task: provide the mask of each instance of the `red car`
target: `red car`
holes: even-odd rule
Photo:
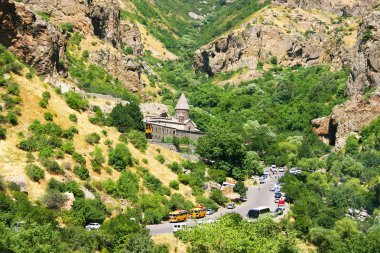
[[[280,198],[278,202],[278,206],[280,207],[281,206],[285,206],[285,202],[284,198]]]

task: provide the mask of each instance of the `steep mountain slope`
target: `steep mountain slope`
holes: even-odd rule
[[[334,145],[338,148],[342,148],[347,137],[352,134],[357,135],[362,127],[366,126],[372,121],[377,118],[380,112],[380,101],[379,90],[380,84],[379,73],[380,69],[379,60],[379,41],[380,35],[379,31],[380,13],[378,10],[374,10],[373,12],[364,17],[357,36],[358,40],[355,46],[351,68],[350,77],[347,86],[347,94],[352,96],[349,101],[335,108],[330,116],[314,120],[313,124],[315,128],[315,132],[320,135],[325,142]]]
[[[348,65],[350,57],[351,48],[355,45],[356,35],[358,27],[356,18],[341,18],[327,12],[313,10],[309,11],[297,8],[290,8],[273,5],[253,15],[239,27],[197,50],[195,56],[194,67],[203,71],[212,76],[220,72],[237,70],[241,68],[247,68],[253,70],[257,68],[258,63],[268,63],[272,60],[284,66],[310,66],[324,63],[329,64],[338,69]]]

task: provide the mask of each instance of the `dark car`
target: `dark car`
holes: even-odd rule
[[[276,192],[274,196],[276,197],[274,198],[281,198],[282,197],[282,193],[280,192]]]
[[[275,210],[273,213],[274,215],[278,216],[283,214],[284,210],[284,209],[280,207],[276,209]]]

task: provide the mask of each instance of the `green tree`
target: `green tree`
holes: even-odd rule
[[[73,208],[73,215],[82,226],[91,222],[96,222],[101,223],[103,222],[105,218],[107,213],[106,206],[98,199],[85,199],[79,198],[74,201]]]
[[[213,189],[211,192],[210,199],[214,201],[219,205],[223,205],[228,202],[228,198],[224,196],[223,192],[219,189]]]
[[[124,170],[127,166],[132,166],[133,164],[132,159],[132,155],[129,150],[127,146],[124,144],[120,143],[116,145],[115,149],[111,149],[109,153],[109,155],[108,164],[112,166],[117,170],[120,171]]]
[[[113,109],[109,116],[111,120],[112,125],[116,127],[120,132],[125,132],[129,129],[134,129],[140,131],[144,131],[145,127],[143,121],[143,116],[140,110],[139,105],[133,102],[132,102],[127,105],[123,106],[124,105],[119,104],[113,108]]]
[[[216,162],[216,165],[219,166],[227,171],[228,175],[231,175],[233,166],[240,167],[243,160],[245,156],[246,150],[242,143],[242,139],[240,135],[233,133],[229,131],[225,128],[213,128],[204,136],[199,139],[197,146],[197,153],[202,157],[210,160]]]
[[[244,182],[240,181],[238,182],[237,182],[233,188],[233,191],[237,193],[241,196],[246,196],[246,194],[248,190],[248,189],[244,184]]]

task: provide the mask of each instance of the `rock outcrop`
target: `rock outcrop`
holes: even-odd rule
[[[362,93],[372,87],[380,87],[380,11],[375,11],[363,18],[362,24],[359,30],[358,39],[355,52],[351,66],[350,78],[348,83],[347,92],[348,95],[353,95],[358,93]]]
[[[351,134],[358,134],[361,128],[369,124],[380,115],[380,92],[375,92],[367,99],[360,95],[355,95],[344,103],[334,108],[332,113],[330,116],[312,120],[313,131],[320,136],[321,140],[327,144],[333,146],[337,149],[344,147],[346,138]]]
[[[350,60],[350,51],[352,46],[345,42],[342,38],[342,34],[330,32],[330,30],[341,27],[346,24],[332,24],[329,16],[323,16],[318,14],[314,14],[298,9],[287,10],[279,7],[273,7],[262,11],[258,16],[251,20],[243,26],[225,36],[220,37],[211,43],[202,47],[196,51],[195,56],[194,67],[199,69],[207,73],[211,76],[219,72],[236,70],[240,68],[246,68],[255,69],[258,62],[268,62],[272,57],[276,57],[279,64],[286,66],[293,66],[298,65],[308,67],[316,64],[327,63],[331,64],[336,68],[340,68],[347,65]],[[347,21],[347,26],[352,25],[351,21]],[[350,34],[347,36],[356,36]]]
[[[120,8],[118,0],[109,0],[107,1],[95,1],[91,3],[89,14],[94,31],[94,34],[101,39],[105,39],[111,43],[115,47],[120,47],[121,43],[120,24]]]
[[[79,0],[25,0],[24,3],[35,13],[40,16],[44,16],[51,23],[59,27],[63,24],[68,23],[72,24],[74,29],[82,32],[86,34],[90,34],[93,33],[93,29],[89,15],[90,7],[89,1]]]
[[[45,75],[49,75],[55,72],[64,72],[66,58],[64,53],[66,44],[66,37],[59,32],[57,28],[47,23],[37,16],[22,3],[10,0],[2,0],[0,3],[0,43],[4,45],[13,53],[25,61],[29,65],[35,68],[39,74]]]
[[[324,11],[335,14],[341,16],[361,16],[366,14],[372,10],[372,8],[377,1],[378,0],[316,0],[272,0],[272,4],[285,6],[293,8],[301,8],[306,10],[310,10],[315,9]]]
[[[348,101],[334,108],[331,116],[313,120],[314,132],[319,135],[324,142],[334,146],[338,149],[344,147],[346,138],[352,133],[358,133],[362,127],[367,125],[376,118],[380,116],[380,23],[380,11],[374,11],[363,18],[362,24],[359,30],[357,42],[351,65],[350,77],[348,81],[347,90],[347,94],[351,96]],[[369,88],[377,89],[371,94],[363,94],[371,91]]]
[[[137,25],[126,21],[121,22],[121,40],[124,47],[131,47],[133,50],[133,54],[142,56],[144,53],[144,46],[142,42],[141,33]]]
[[[115,47],[121,47],[120,15],[120,10],[119,1],[115,0],[96,1],[74,0],[25,0],[26,4],[36,13],[49,19],[52,24],[59,26],[66,23],[72,24],[75,30],[83,32],[85,34],[95,35],[111,43]]]
[[[107,49],[99,49],[101,50],[90,51],[90,62],[100,65],[112,75],[119,80],[133,92],[143,91],[143,87],[140,81],[140,77],[141,73],[140,65],[136,64],[133,57],[127,56],[117,52]]]

